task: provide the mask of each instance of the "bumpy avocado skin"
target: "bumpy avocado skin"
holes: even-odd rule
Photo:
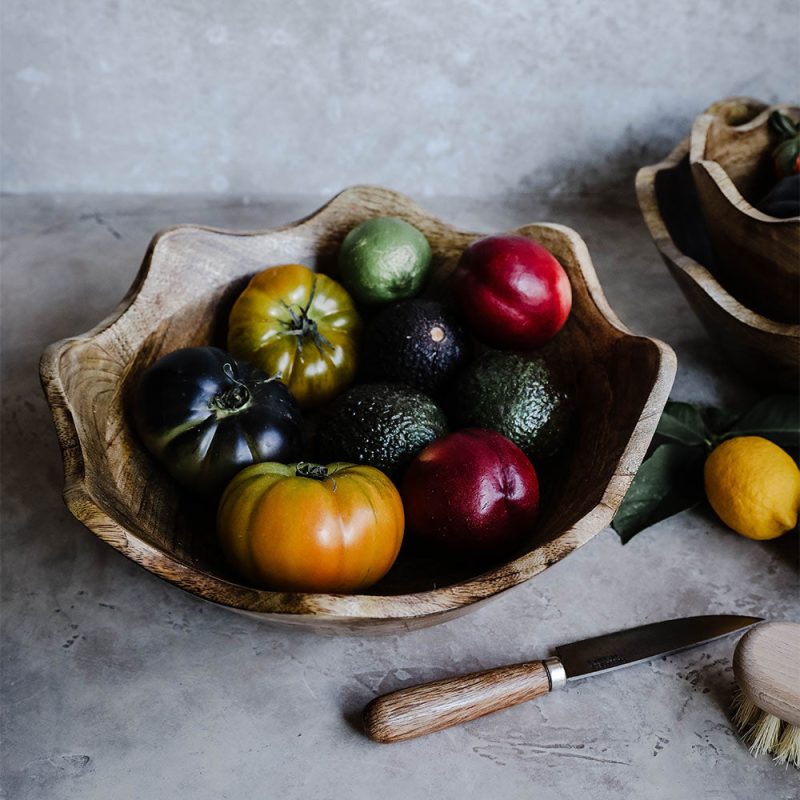
[[[518,445],[535,464],[554,455],[561,448],[567,433],[570,415],[570,404],[566,393],[558,387],[548,366],[541,358],[509,352],[488,351],[467,368],[458,385],[455,415],[460,426],[490,428],[502,434]]]
[[[397,477],[419,451],[431,442],[447,433],[447,422],[444,412],[428,397],[410,387],[393,384],[377,383],[356,385],[335,401],[326,414],[320,420],[316,443],[318,458],[324,463],[343,461],[374,466],[393,478]]]
[[[380,312],[368,325],[363,338],[361,358],[365,374],[372,380],[405,383],[431,395],[437,395],[452,382],[468,355],[468,339],[456,316],[441,303],[433,300],[411,300],[395,304]]]

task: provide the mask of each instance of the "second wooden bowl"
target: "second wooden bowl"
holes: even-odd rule
[[[661,342],[629,333],[608,307],[584,243],[573,231],[558,225],[528,225],[515,232],[542,243],[554,253],[569,274],[574,296],[573,314],[549,347],[549,355],[561,366],[574,394],[575,408],[570,445],[545,475],[540,522],[517,552],[507,559],[484,564],[452,563],[405,548],[392,571],[367,594],[345,595],[269,592],[243,584],[222,559],[213,531],[214,509],[180,493],[139,442],[129,422],[128,401],[141,371],[160,356],[181,347],[222,342],[229,306],[253,273],[270,265],[296,261],[324,271],[332,270],[340,243],[348,231],[368,218],[386,215],[403,217],[425,233],[434,251],[433,291],[445,291],[445,281],[464,248],[480,235],[455,229],[427,213],[405,197],[383,189],[360,187],[345,191],[309,218],[280,229],[250,235],[185,225],[165,230],[153,239],[134,284],[116,311],[91,331],[48,347],[41,360],[41,376],[64,454],[66,503],[74,515],[99,537],[153,573],[200,597],[265,620],[339,630],[398,630],[440,622],[533,577],[591,539],[610,522],[644,456],[669,393],[675,370],[674,353]]]
[[[778,140],[767,122],[775,107],[799,119],[800,109],[783,106],[768,107],[759,101],[734,99],[716,104],[706,113],[696,118],[691,131],[689,160],[705,223],[717,260],[717,277],[730,292],[749,308],[776,321],[800,323],[800,217],[778,218],[762,213],[755,205],[774,184],[770,153]]]
[[[662,162],[640,169],[636,177],[637,196],[646,224],[663,259],[701,323],[735,368],[753,383],[762,388],[795,391],[800,387],[800,325],[776,322],[746,307],[722,286],[716,275],[718,260],[713,252],[702,214],[689,163],[689,141],[687,137]]]

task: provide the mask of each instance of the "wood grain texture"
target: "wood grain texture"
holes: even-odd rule
[[[402,689],[377,698],[368,705],[364,712],[364,727],[369,738],[384,743],[400,741],[432,733],[541,696],[550,692],[550,683],[547,670],[540,660],[510,666],[506,666]]]
[[[358,187],[345,191],[305,221],[262,233],[235,233],[194,226],[173,227],[154,236],[133,286],[112,315],[85,334],[50,345],[41,359],[40,373],[63,452],[66,502],[73,514],[102,539],[150,571],[196,595],[261,619],[336,631],[399,630],[433,624],[464,612],[536,575],[591,539],[611,521],[645,453],[674,379],[675,356],[664,343],[630,334],[611,311],[600,287],[584,242],[572,230],[556,225],[528,225],[515,232],[545,244],[563,264],[571,280],[575,305],[567,325],[548,347],[549,355],[560,365],[577,401],[571,443],[551,470],[552,479],[537,526],[513,557],[501,562],[456,564],[404,550],[390,573],[367,593],[351,596],[263,591],[242,584],[222,560],[213,531],[214,509],[180,492],[138,442],[129,423],[129,397],[141,371],[161,355],[183,346],[224,342],[226,314],[251,274],[269,265],[296,261],[332,273],[340,241],[353,226],[374,216],[396,215],[423,230],[435,252],[430,294],[446,293],[446,280],[463,249],[481,234],[458,230],[431,216],[403,196],[380,188]]]
[[[800,382],[800,325],[776,322],[748,308],[727,291],[716,277],[717,262],[705,227],[689,165],[689,138],[678,144],[669,156],[660,163],[640,169],[636,177],[637,196],[646,224],[663,259],[695,313],[714,341],[736,369],[757,386],[767,389],[796,391]]]
[[[800,623],[784,622],[771,622],[760,624],[746,633],[739,642],[734,653],[733,666],[737,684],[746,697],[761,709],[793,725],[800,726]]]
[[[770,153],[780,138],[769,129],[768,118],[774,109],[779,109],[800,120],[800,109],[787,106],[767,107],[754,101],[751,106],[752,118],[742,124],[739,117],[731,120],[729,110],[738,106],[719,103],[712,112],[696,117],[691,131],[689,156],[694,180],[711,243],[718,258],[718,280],[736,297],[754,310],[776,321],[795,323],[800,322],[800,216],[781,219],[760,212],[756,205],[774,183]]]

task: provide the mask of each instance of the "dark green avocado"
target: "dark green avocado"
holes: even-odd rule
[[[459,426],[489,428],[502,434],[519,446],[535,464],[555,454],[560,448],[566,436],[570,415],[570,406],[566,393],[560,388],[545,361],[541,358],[512,352],[487,351],[467,368],[459,382],[455,404],[455,415]]]
[[[356,385],[335,401],[326,413],[320,418],[316,442],[319,460],[324,463],[343,461],[374,466],[392,477],[397,477],[418,452],[428,444],[448,432],[445,414],[430,398],[410,387],[397,384],[376,383]]]
[[[362,340],[361,356],[364,373],[368,379],[407,384],[432,395],[437,395],[451,383],[468,356],[468,343],[466,334],[452,312],[439,302],[430,300],[410,300],[397,303],[380,312],[368,325]]]

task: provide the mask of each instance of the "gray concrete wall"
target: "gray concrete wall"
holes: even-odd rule
[[[488,195],[524,190],[561,192],[627,181],[638,165],[659,154],[685,131],[692,117],[713,100],[736,93],[771,99],[797,99],[796,61],[800,14],[798,0],[584,0],[577,2],[534,0],[338,0],[235,0],[4,0],[2,35],[2,182],[6,191],[219,192],[332,193],[355,181],[383,184],[417,195]]]

